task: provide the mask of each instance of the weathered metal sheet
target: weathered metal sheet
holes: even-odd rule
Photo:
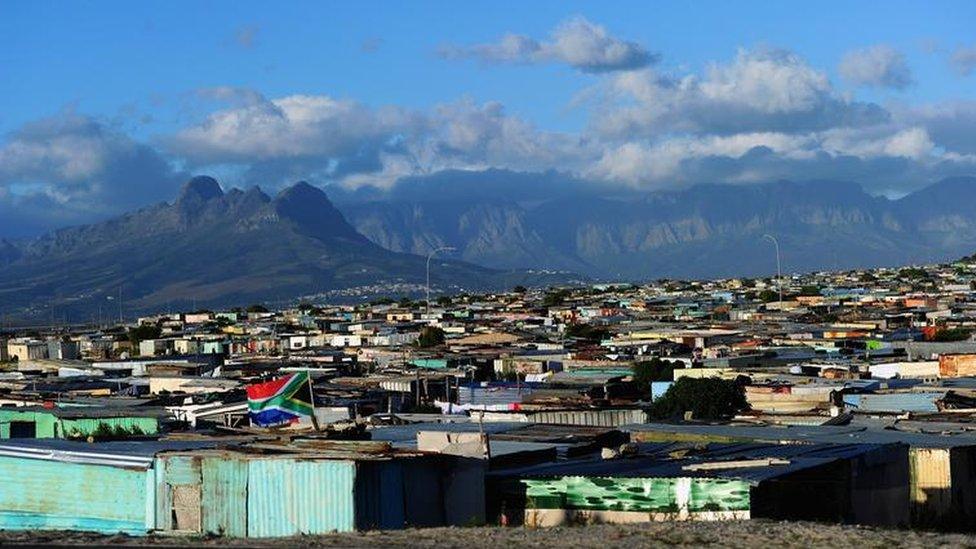
[[[356,464],[355,494],[356,498],[356,529],[402,529],[406,521],[404,514],[404,495],[403,469],[400,461],[383,461],[361,462]]]
[[[938,412],[938,407],[936,402],[944,396],[945,392],[894,393],[884,394],[849,394],[843,396],[844,403],[854,409],[866,412],[887,412],[891,413],[912,412]]]
[[[205,457],[202,463],[202,530],[206,533],[235,537],[245,537],[247,533],[247,496],[248,468],[247,461],[230,457]]]
[[[37,529],[77,530],[110,533],[122,532],[137,535],[146,533],[153,521],[151,516],[153,495],[150,471],[107,466],[0,457],[0,529],[20,530]]]
[[[161,460],[164,465],[164,470],[165,474],[164,479],[165,483],[172,486],[183,485],[198,485],[201,481],[201,473],[200,458],[191,456],[178,455],[165,457]]]
[[[252,459],[248,464],[247,537],[275,537],[305,534],[318,534],[336,531],[353,531],[355,527],[355,509],[354,486],[356,467],[353,461],[339,461],[287,459]]]
[[[598,477],[561,477],[552,479],[525,479],[527,520],[530,525],[557,525],[564,521],[581,520],[592,522],[628,522],[662,520],[708,520],[747,517],[750,509],[750,488],[747,482],[725,479],[693,478],[620,478]],[[558,510],[562,513],[538,513],[533,510]]]
[[[60,433],[55,435],[64,438],[83,438],[96,433],[100,427],[127,432],[136,435],[153,435],[158,433],[158,419],[154,417],[118,417],[114,418],[93,418],[61,419],[59,427]]]
[[[647,414],[641,409],[608,409],[606,410],[581,410],[559,411],[544,411],[528,414],[528,421],[534,423],[564,424],[573,425],[609,427],[617,427],[622,425],[646,423]]]
[[[909,453],[910,465],[910,478],[912,523],[916,525],[931,525],[938,524],[948,515],[952,513],[950,449],[912,448]]]

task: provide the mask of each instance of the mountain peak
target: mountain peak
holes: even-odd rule
[[[209,176],[195,176],[185,183],[181,189],[178,201],[182,202],[188,199],[206,201],[223,196],[223,192],[218,182],[213,178]]]
[[[282,190],[274,200],[275,208],[279,215],[296,223],[305,234],[313,235],[320,238],[341,237],[357,241],[366,241],[365,237],[356,232],[354,228],[348,224],[343,215],[337,210],[323,190],[304,181],[300,181]]]
[[[294,197],[323,197],[327,199],[327,197],[321,189],[312,185],[305,181],[299,181],[284,189],[279,193],[278,197],[287,199]]]

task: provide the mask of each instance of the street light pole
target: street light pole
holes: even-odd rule
[[[782,308],[783,296],[781,268],[780,251],[778,241],[775,237],[769,234],[764,234],[763,238],[772,241],[775,247],[777,270],[777,282],[780,305]]]
[[[428,255],[426,262],[426,315],[429,320],[430,310],[430,264],[431,260],[435,254],[441,251],[446,251],[453,250],[456,248],[449,246],[443,246],[432,250]]]

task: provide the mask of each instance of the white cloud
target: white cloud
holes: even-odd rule
[[[839,66],[839,71],[842,77],[855,84],[864,86],[881,87],[902,90],[910,86],[914,82],[911,71],[903,54],[888,45],[877,45],[848,52],[842,59]]]
[[[960,74],[964,76],[970,76],[976,69],[976,46],[971,46],[967,47],[960,47],[955,50],[950,59],[951,63]]]
[[[901,123],[905,125],[924,127],[936,145],[949,151],[964,154],[976,154],[976,141],[973,137],[976,126],[976,101],[962,100],[910,107],[902,107],[895,111],[895,117]]]
[[[50,212],[50,224],[113,212],[172,197],[180,175],[170,161],[204,172],[214,170],[237,175],[232,185],[259,184],[268,189],[301,179],[314,182],[389,187],[400,179],[444,170],[502,168],[518,171],[556,170],[598,181],[652,189],[700,183],[755,182],[782,179],[846,179],[887,191],[914,187],[948,175],[972,173],[976,170],[976,101],[945,102],[928,105],[875,105],[838,92],[825,73],[787,50],[740,50],[729,62],[709,64],[701,73],[660,74],[647,68],[606,74],[574,108],[585,109],[590,122],[579,132],[551,132],[507,111],[500,102],[463,99],[421,110],[392,106],[371,107],[357,101],[322,95],[289,95],[272,99],[247,88],[221,87],[198,91],[204,113],[196,122],[155,141],[164,152],[128,137],[118,127],[70,111],[27,125],[0,140],[0,235],[18,212]],[[545,43],[514,35],[480,52],[499,61],[562,61],[584,70],[597,70],[591,61],[621,68],[630,50],[600,28],[580,19],[562,25]]]
[[[711,64],[702,77],[691,75],[679,77],[662,76],[647,70],[618,75],[601,85],[604,100],[593,120],[593,128],[602,135],[625,139],[636,135],[649,136],[680,132],[728,134],[761,131],[806,131],[842,126],[863,126],[887,121],[887,113],[880,106],[851,100],[835,91],[825,73],[813,68],[796,55],[781,49],[741,50],[730,64]]]
[[[593,23],[581,17],[575,17],[560,24],[551,34],[549,40],[541,41],[524,35],[507,34],[496,42],[469,46],[448,45],[441,48],[440,53],[444,58],[455,59],[471,58],[491,63],[518,63],[527,64],[550,63],[564,63],[584,72],[596,73],[631,70],[646,66],[656,61],[657,57],[638,43],[624,40],[611,36],[605,27]]]
[[[508,115],[499,102],[477,104],[469,100],[439,105],[427,113],[392,107],[371,109],[359,103],[322,96],[291,96],[270,100],[244,90],[218,89],[208,91],[207,96],[229,100],[236,105],[213,113],[200,123],[184,129],[163,142],[171,152],[190,161],[194,166],[243,164],[251,167],[253,176],[268,176],[271,172],[311,174],[326,179],[341,180],[348,184],[389,184],[392,174],[428,173],[440,169],[502,167],[527,170],[544,170],[554,166],[575,167],[596,155],[580,136],[540,131],[522,119]]]
[[[294,95],[272,100],[263,99],[260,95],[217,89],[214,97],[223,98],[244,96],[248,99],[241,105],[218,111],[210,115],[201,123],[184,129],[165,142],[171,150],[198,165],[226,162],[250,162],[285,158],[354,156],[366,149],[374,150],[382,148],[387,140],[398,134],[413,132],[421,121],[406,110],[392,107],[372,111],[356,101],[340,100],[326,96]]]
[[[250,49],[254,47],[257,41],[260,28],[254,25],[246,25],[237,29],[234,34],[234,40],[238,46],[246,49]]]
[[[7,136],[0,148],[0,209],[31,211],[32,223],[38,227],[47,228],[78,220],[94,214],[110,214],[171,197],[182,174],[175,172],[169,162],[152,147],[135,141],[120,131],[97,119],[79,114],[69,110],[25,125]],[[6,223],[12,223],[13,216],[0,216],[0,230],[10,230]]]
[[[759,182],[782,178],[809,179],[816,177],[841,178],[849,177],[864,183],[892,183],[890,176],[897,175],[903,184],[946,161],[948,157],[938,155],[931,139],[923,128],[900,128],[889,126],[881,128],[861,129],[842,128],[799,134],[775,132],[748,133],[725,136],[675,136],[655,141],[631,141],[608,147],[601,158],[589,167],[586,173],[590,178],[607,179],[638,187],[660,187],[708,182]],[[894,166],[903,166],[907,163],[917,166],[911,173],[898,174]],[[973,165],[972,159],[955,158]]]

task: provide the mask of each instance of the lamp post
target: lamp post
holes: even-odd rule
[[[772,241],[775,247],[777,270],[777,282],[780,306],[782,306],[783,299],[782,288],[781,266],[780,255],[780,249],[777,238],[769,234],[764,234],[763,238]]]
[[[448,251],[456,249],[450,246],[443,246],[432,250],[427,256],[426,265],[426,315],[429,320],[430,304],[430,264],[431,260],[435,254],[441,251]]]

